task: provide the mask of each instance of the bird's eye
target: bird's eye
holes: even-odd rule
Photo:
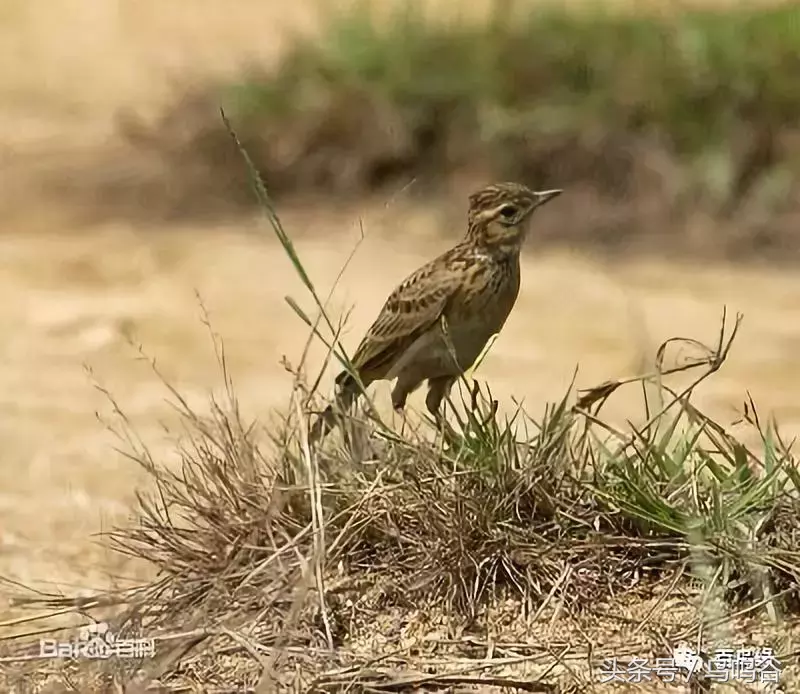
[[[507,219],[511,219],[516,215],[517,211],[516,206],[508,204],[502,207],[500,211],[501,216]]]

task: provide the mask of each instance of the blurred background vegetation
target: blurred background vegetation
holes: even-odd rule
[[[411,194],[436,193],[447,181],[510,177],[545,187],[556,185],[570,189],[581,216],[569,220],[566,240],[625,249],[652,237],[661,247],[666,227],[674,252],[700,226],[712,254],[781,259],[798,254],[795,234],[800,218],[800,6],[730,5],[665,12],[646,7],[635,13],[582,3],[579,9],[497,0],[488,17],[479,21],[440,11],[433,13],[414,1],[379,11],[367,0],[344,10],[326,10],[321,35],[297,39],[272,68],[250,67],[240,78],[191,87],[154,126],[127,124],[127,135],[135,144],[148,143],[188,172],[185,180],[206,190],[202,199],[253,204],[242,171],[219,120],[218,106],[224,105],[273,193],[323,193],[345,198],[396,190],[414,181]],[[206,213],[193,194],[193,204],[179,207]],[[220,170],[228,170],[229,186],[221,183]]]

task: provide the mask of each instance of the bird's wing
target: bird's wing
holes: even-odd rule
[[[378,317],[366,334],[352,359],[353,366],[359,371],[362,380],[366,383],[383,377],[415,340],[437,322],[445,311],[449,301],[455,293],[462,280],[458,273],[447,272],[441,263],[434,261],[415,272],[396,288],[388,298]],[[345,371],[337,381],[347,376]]]

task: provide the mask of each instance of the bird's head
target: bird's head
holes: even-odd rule
[[[467,239],[483,246],[508,252],[518,251],[526,235],[529,221],[534,210],[561,194],[561,190],[534,191],[521,184],[508,182],[490,185],[472,194],[469,199],[469,223]]]

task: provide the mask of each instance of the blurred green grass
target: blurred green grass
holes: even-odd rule
[[[387,103],[413,121],[431,119],[431,111],[447,106],[454,120],[488,143],[508,133],[589,133],[600,128],[662,136],[677,153],[693,153],[724,144],[739,133],[738,125],[768,124],[795,128],[800,110],[800,6],[770,8],[737,6],[720,10],[690,9],[669,18],[605,11],[598,4],[574,13],[553,7],[517,12],[499,8],[486,23],[434,20],[412,2],[393,12],[387,21],[379,21],[369,1],[343,12],[331,13],[321,37],[300,41],[273,74],[249,74],[229,89],[235,109],[242,117],[285,116],[315,110],[334,94],[353,95],[364,92]]]
[[[479,20],[428,12],[414,1],[390,10],[370,0],[346,8],[329,9],[319,33],[295,37],[276,66],[252,66],[234,78],[189,86],[157,123],[140,127],[131,141],[166,157],[170,186],[159,178],[147,192],[151,210],[164,189],[184,191],[178,202],[166,201],[185,215],[252,209],[252,200],[217,114],[221,104],[274,195],[319,193],[345,200],[376,192],[393,194],[415,182],[414,191],[446,197],[448,181],[522,180],[534,186],[569,188],[575,202],[539,227],[539,243],[580,245],[594,250],[631,253],[655,249],[685,256],[781,262],[798,258],[800,211],[800,6],[727,5],[723,8],[676,9],[664,14],[611,11],[594,4],[572,11],[550,5],[531,7],[498,0],[489,16]],[[139,215],[141,192],[132,202]]]

